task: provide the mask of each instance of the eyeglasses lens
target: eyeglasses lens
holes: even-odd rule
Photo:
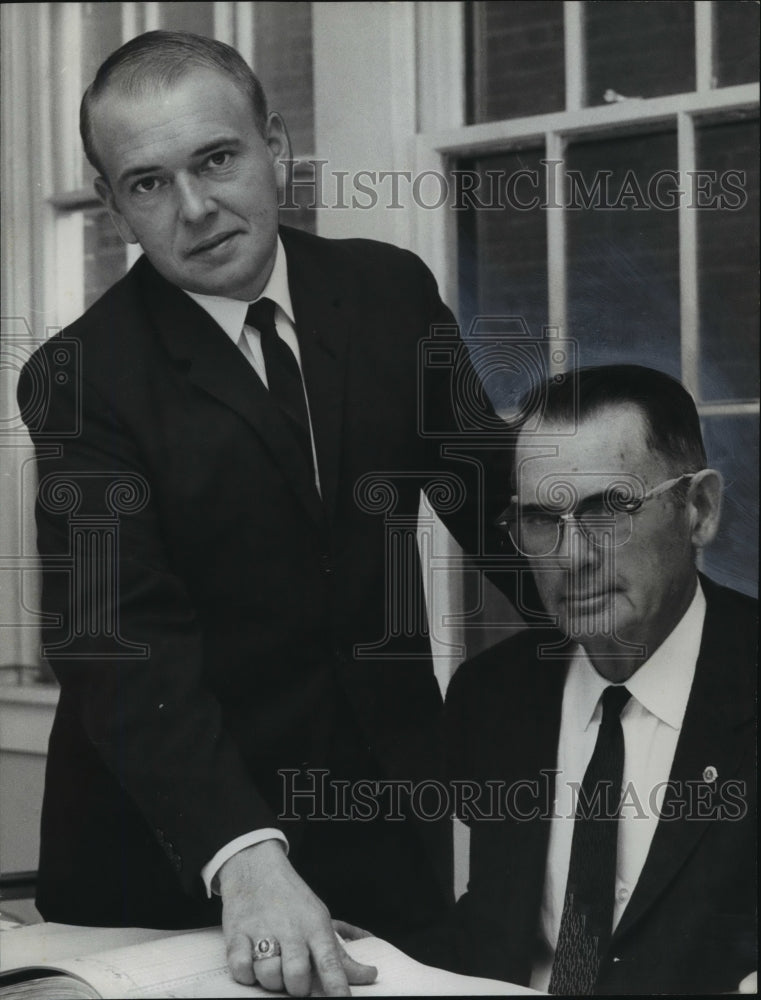
[[[556,551],[566,530],[567,515],[547,512],[532,512],[523,514],[517,511],[508,523],[508,531],[517,550],[523,554],[531,556],[551,555]],[[600,500],[580,507],[573,513],[573,519],[593,545],[600,547],[621,546],[631,537],[632,519],[629,511],[613,511]]]

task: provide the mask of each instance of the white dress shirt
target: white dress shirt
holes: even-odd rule
[[[643,869],[658,821],[692,684],[700,646],[706,603],[699,582],[692,603],[679,623],[652,656],[624,683],[632,695],[620,715],[624,741],[623,799],[618,832],[613,928],[617,926]],[[610,683],[595,670],[581,645],[571,660],[564,688],[558,749],[554,812],[551,825],[539,931],[540,948],[532,970],[531,987],[545,992],[548,988],[564,903],[578,793],[595,746],[602,713],[601,694]]]
[[[185,292],[209,314],[239,348],[264,384],[268,385],[259,331],[244,323],[250,303],[236,299]],[[294,323],[293,309],[289,290],[286,257],[279,236],[273,269],[260,297],[266,297],[275,302],[275,324],[277,333],[292,350],[303,376],[300,351]],[[269,839],[279,839],[287,849],[288,842],[284,834],[276,828],[263,828],[242,835],[222,847],[202,869],[201,874],[209,896],[217,890],[216,877],[224,863],[241,850]],[[310,432],[312,439],[313,461],[317,489],[320,489],[313,433],[310,415]]]

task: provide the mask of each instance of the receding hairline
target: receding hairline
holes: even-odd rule
[[[516,448],[525,447],[532,437],[545,438],[552,435],[552,428],[570,427],[583,428],[604,419],[607,412],[615,414],[629,410],[634,412],[639,419],[644,443],[651,450],[657,452],[668,460],[668,456],[664,455],[657,446],[657,442],[652,439],[652,430],[647,412],[643,405],[635,400],[622,399],[596,401],[591,407],[577,416],[560,413],[552,413],[541,417],[537,425],[531,428],[524,425],[519,431],[516,441]],[[545,439],[539,447],[545,447],[547,443]],[[571,435],[563,435],[561,441],[566,439]]]
[[[113,92],[119,92],[131,97],[143,97],[146,93],[171,89],[194,73],[213,73],[226,80],[248,99],[250,93],[244,80],[223,66],[204,59],[200,56],[188,55],[166,66],[150,67],[148,71],[140,73],[136,72],[137,67],[128,62],[113,68],[105,79],[100,80],[97,76],[85,90],[82,100],[82,104],[91,105]],[[260,86],[258,79],[251,73],[251,83]],[[265,95],[262,89],[261,96]]]
[[[687,471],[700,471],[696,469],[687,470],[681,466],[691,464],[686,461],[681,463],[660,446],[651,424],[650,418],[644,405],[635,399],[597,400],[584,412],[577,417],[560,413],[554,413],[542,418],[534,429],[524,426],[519,432],[515,442],[515,448],[511,470],[511,489],[513,493],[517,488],[517,470],[528,452],[530,456],[532,438],[542,439],[535,447],[546,451],[548,446],[557,443],[558,454],[562,454],[563,444],[570,436],[562,435],[556,443],[547,438],[552,435],[552,428],[565,427],[575,427],[579,429],[604,421],[606,414],[619,414],[626,411],[633,411],[639,419],[640,440],[648,451],[662,460],[669,476],[678,476]]]
[[[80,131],[87,158],[101,174],[105,174],[95,146],[93,130],[93,111],[106,95],[118,92],[137,98],[150,93],[175,87],[190,74],[203,70],[217,73],[237,89],[250,104],[254,124],[260,134],[265,135],[268,112],[266,97],[260,81],[237,50],[216,40],[186,32],[153,31],[140,35],[121,46],[102,63],[83,96],[80,107]]]
[[[538,417],[573,421],[597,413],[603,405],[636,405],[644,415],[648,433],[647,446],[665,456],[673,468],[693,472],[706,467],[707,459],[699,417],[694,399],[681,382],[665,372],[634,364],[614,364],[576,368],[559,378],[553,377],[525,398],[526,427],[530,426],[528,419]]]
[[[88,134],[90,149],[95,155],[97,162],[93,164],[102,176],[110,183],[97,148],[95,123],[97,119],[98,110],[109,98],[120,96],[137,101],[153,95],[158,96],[171,91],[182,84],[187,78],[195,73],[208,72],[229,80],[231,85],[249,102],[249,95],[237,79],[218,68],[201,64],[192,64],[180,75],[170,81],[151,79],[146,80],[137,87],[130,86],[122,87],[118,79],[109,81],[109,85],[90,97],[87,108]],[[266,120],[261,126],[252,107],[252,123],[263,136],[266,128]]]

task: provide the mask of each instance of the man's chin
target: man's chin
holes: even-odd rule
[[[188,292],[204,295],[251,301],[257,298],[266,284],[274,264],[274,255],[262,261],[260,251],[252,250],[241,236],[237,234],[219,248],[211,248],[208,252],[191,255],[171,266],[165,266],[147,254],[156,269],[166,280]]]
[[[185,290],[196,294],[251,301],[259,295],[266,282],[257,281],[257,276],[236,267],[232,261],[224,266],[209,267],[202,272],[195,270],[187,275],[182,283],[176,277],[173,282]]]

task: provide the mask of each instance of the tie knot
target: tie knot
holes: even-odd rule
[[[249,306],[246,315],[246,324],[254,327],[261,332],[268,331],[274,327],[275,302],[269,298],[264,297]]]
[[[610,685],[603,691],[602,698],[602,725],[609,721],[613,721],[619,718],[622,711],[631,696],[630,692],[624,685]]]

